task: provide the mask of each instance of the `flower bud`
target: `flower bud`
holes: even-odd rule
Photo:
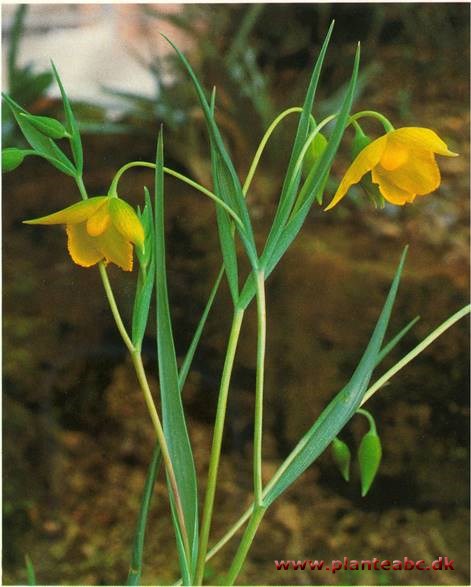
[[[64,126],[57,120],[50,117],[34,115],[28,113],[22,112],[19,114],[26,119],[29,123],[44,135],[53,139],[61,139],[70,136]]]
[[[318,133],[311,142],[306,152],[303,163],[303,169],[306,176],[311,170],[317,162],[324,152],[327,146],[328,142],[326,138],[322,133]]]
[[[13,171],[15,169],[20,166],[24,159],[26,154],[23,150],[15,148],[7,148],[2,150],[2,171],[5,172]]]
[[[355,125],[355,136],[352,143],[351,151],[352,155],[352,159],[355,159],[364,148],[369,145],[372,141],[362,130],[358,125]]]
[[[358,458],[360,466],[360,471],[362,491],[361,492],[362,498],[366,495],[372,484],[377,472],[381,461],[382,453],[381,443],[378,435],[375,431],[371,430],[362,438],[358,453]]]
[[[350,471],[351,453],[348,445],[336,437],[332,442],[331,448],[333,458],[339,469],[342,476],[347,482],[349,481]]]

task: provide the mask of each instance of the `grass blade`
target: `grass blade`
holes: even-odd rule
[[[160,469],[162,458],[158,442],[154,449],[151,461],[148,470],[141,502],[136,531],[134,539],[132,559],[126,585],[139,585],[142,573],[142,567],[144,543],[147,521],[151,503],[152,496],[157,474]]]
[[[37,585],[36,579],[35,570],[32,562],[31,559],[27,553],[25,556],[25,564],[26,568],[28,585],[33,586]]]
[[[347,385],[340,391],[324,410],[311,428],[305,435],[285,461],[269,485],[264,502],[268,506],[300,476],[317,458],[329,445],[355,413],[361,402],[376,364],[387,327],[398,288],[407,251],[407,247],[403,253],[388,295],[368,345],[356,369]]]
[[[165,243],[163,161],[163,139],[161,130],[159,136],[156,161],[155,184],[155,225],[154,229],[155,239],[157,312],[157,347],[160,386],[162,403],[163,426],[179,490],[190,547],[190,561],[186,560],[184,549],[179,548],[182,575],[190,575],[196,561],[198,546],[198,513],[196,472],[182,404],[178,381],[178,371],[173,336],[166,278]],[[181,547],[181,532],[172,507],[178,543]]]

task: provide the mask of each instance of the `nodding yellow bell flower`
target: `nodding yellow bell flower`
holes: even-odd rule
[[[429,129],[416,127],[405,127],[396,130],[392,130],[369,144],[360,152],[348,169],[326,211],[334,207],[347,193],[350,187],[360,181],[364,175],[370,172],[373,183],[377,184],[381,195],[390,203],[401,206],[407,203],[412,203],[416,197],[431,193],[439,186],[441,179],[440,172],[435,159],[435,154],[451,157],[458,155],[448,150],[447,146],[438,136],[435,132]]]
[[[133,208],[123,200],[117,197],[99,196],[82,201],[55,213],[36,219],[24,221],[24,223],[34,225],[38,224],[43,225],[65,224],[68,238],[68,250],[73,261],[83,267],[90,267],[101,261],[110,262],[115,264],[125,271],[131,271],[133,266],[133,250],[132,243],[140,247],[144,247],[144,230],[142,224]]]

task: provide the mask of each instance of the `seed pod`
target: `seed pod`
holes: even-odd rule
[[[332,454],[333,458],[339,469],[343,478],[348,482],[350,475],[350,471],[351,453],[348,445],[336,437],[332,442]]]
[[[328,142],[326,138],[322,133],[318,133],[311,142],[304,157],[303,168],[305,175],[309,173],[313,167],[317,162],[324,152],[327,146]]]
[[[14,148],[7,148],[2,150],[2,172],[8,172],[13,170],[20,166],[23,161],[25,157],[25,152],[20,149]]]
[[[53,139],[60,139],[69,136],[69,134],[63,125],[57,120],[49,117],[43,116],[32,115],[27,113],[22,112],[21,116],[27,119],[27,121],[43,134]]]
[[[380,438],[375,431],[370,430],[363,438],[360,444],[358,454],[358,458],[360,466],[360,471],[362,491],[361,492],[362,498],[366,495],[370,488],[376,475],[381,461],[382,453]]]

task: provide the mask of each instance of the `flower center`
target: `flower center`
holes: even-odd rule
[[[107,203],[105,203],[91,216],[87,219],[86,227],[88,234],[93,237],[96,237],[102,234],[108,227],[111,221]]]
[[[409,156],[409,153],[407,149],[396,145],[387,145],[380,162],[381,166],[385,169],[391,171],[396,169],[404,164],[407,160]]]

